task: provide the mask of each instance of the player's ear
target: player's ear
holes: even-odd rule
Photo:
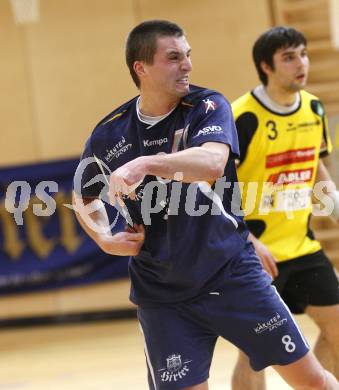
[[[268,65],[265,61],[261,61],[260,64],[260,66],[263,72],[267,75],[269,75],[273,71],[270,65]]]
[[[144,63],[140,61],[135,61],[133,65],[133,68],[138,77],[140,77],[144,76],[146,72],[145,71]]]

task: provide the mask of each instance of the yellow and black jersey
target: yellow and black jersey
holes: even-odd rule
[[[322,104],[319,99],[304,91],[300,91],[300,104],[294,111],[287,114],[279,114],[266,107],[251,91],[235,101],[232,106],[239,138],[240,152],[240,159],[237,172],[240,184],[243,189],[243,206],[247,223],[251,232],[267,246],[278,261],[284,261],[315,252],[320,249],[320,243],[314,239],[313,235],[309,228],[309,221],[312,210],[311,195],[317,171],[317,167],[319,158],[328,154],[332,148],[328,133],[327,120]]]

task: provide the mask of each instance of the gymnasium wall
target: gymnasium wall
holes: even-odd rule
[[[0,70],[1,100],[0,111],[1,123],[1,143],[0,166],[16,165],[78,156],[89,133],[100,118],[121,103],[137,94],[124,61],[124,43],[129,30],[140,21],[155,18],[165,18],[175,21],[184,27],[193,50],[192,56],[194,69],[191,81],[196,84],[218,89],[232,100],[257,82],[250,55],[251,45],[258,34],[270,25],[270,10],[266,1],[246,1],[216,0],[212,2],[200,0],[122,0],[30,0],[36,3],[38,13],[36,21],[29,21],[24,15],[21,23],[17,23],[18,15],[14,5],[21,0],[0,0],[0,41],[1,53]]]

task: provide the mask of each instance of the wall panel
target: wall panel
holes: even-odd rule
[[[127,33],[134,23],[134,17],[131,1],[119,2],[119,8],[116,1],[102,0],[95,2],[88,0],[41,1],[40,22],[29,26],[27,30],[27,39],[32,71],[33,96],[36,103],[37,128],[40,147],[40,158],[44,160],[73,156],[79,154],[88,135],[92,128],[101,117],[136,92],[129,80],[128,72],[124,62],[124,41]]]
[[[1,1],[1,42],[5,56],[0,65],[0,79],[3,86],[1,111],[3,127],[2,135],[8,146],[0,158],[0,163],[11,164],[68,157],[79,155],[85,139],[98,119],[122,102],[135,95],[137,91],[130,78],[124,60],[124,43],[127,34],[136,21],[153,18],[165,18],[174,20],[184,26],[193,49],[194,70],[191,78],[194,83],[211,87],[219,90],[232,100],[255,84],[257,80],[250,54],[252,44],[257,35],[269,25],[269,14],[266,2],[254,3],[240,0],[235,4],[229,0],[217,0],[210,4],[200,0],[165,0],[161,2],[153,0],[131,0],[123,2],[112,0],[102,0],[95,2],[88,0],[78,0],[40,1],[40,18],[37,23],[16,25],[9,5],[9,0]]]
[[[15,164],[24,161],[34,161],[37,157],[37,139],[34,132],[35,128],[32,113],[32,108],[33,102],[31,98],[31,70],[26,61],[27,57],[25,35],[25,26],[20,27],[15,24],[13,15],[8,1],[1,0],[0,5],[0,45],[1,49],[0,60],[0,97],[1,101],[0,108],[1,125],[0,136],[1,153],[0,154],[0,166]]]

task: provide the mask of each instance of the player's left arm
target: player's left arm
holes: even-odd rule
[[[317,114],[320,115],[322,123],[322,139],[320,147],[319,160],[315,182],[321,185],[321,190],[324,195],[330,198],[333,203],[333,209],[330,215],[331,219],[338,222],[339,220],[339,191],[336,190],[336,186],[331,176],[321,158],[325,157],[330,154],[333,148],[332,145],[329,132],[327,116],[326,116],[323,105],[320,101],[315,101],[315,105]]]
[[[196,181],[206,181],[215,180],[223,176],[225,167],[229,156],[229,149],[228,145],[216,142],[207,142],[198,147],[194,147],[181,151],[170,154],[146,156],[139,157],[116,170],[111,176],[111,181],[121,179],[129,186],[142,180],[147,175],[159,176],[163,178],[181,180],[188,183]]]
[[[188,183],[199,181],[214,181],[223,176],[226,164],[230,156],[239,155],[237,137],[232,112],[229,104],[223,96],[218,93],[208,98],[212,108],[208,109],[204,106],[203,101],[195,108],[194,116],[189,126],[186,142],[185,149],[171,154],[142,156],[126,164],[113,172],[110,178],[110,194],[114,196],[121,194],[129,194],[136,183],[142,181],[146,175],[158,176],[163,178],[179,180]]]
[[[324,184],[323,191],[333,202],[334,207],[332,212],[330,216],[336,221],[339,221],[339,191],[336,190],[336,185],[332,179],[330,174],[322,160],[320,158],[318,165],[317,173],[316,178],[316,183],[320,183]]]
[[[333,189],[334,188],[335,190],[335,183],[334,183],[328,170],[322,160],[323,159],[319,159],[317,170],[316,178],[315,181],[317,182],[322,181],[326,181],[329,183],[329,187]]]

